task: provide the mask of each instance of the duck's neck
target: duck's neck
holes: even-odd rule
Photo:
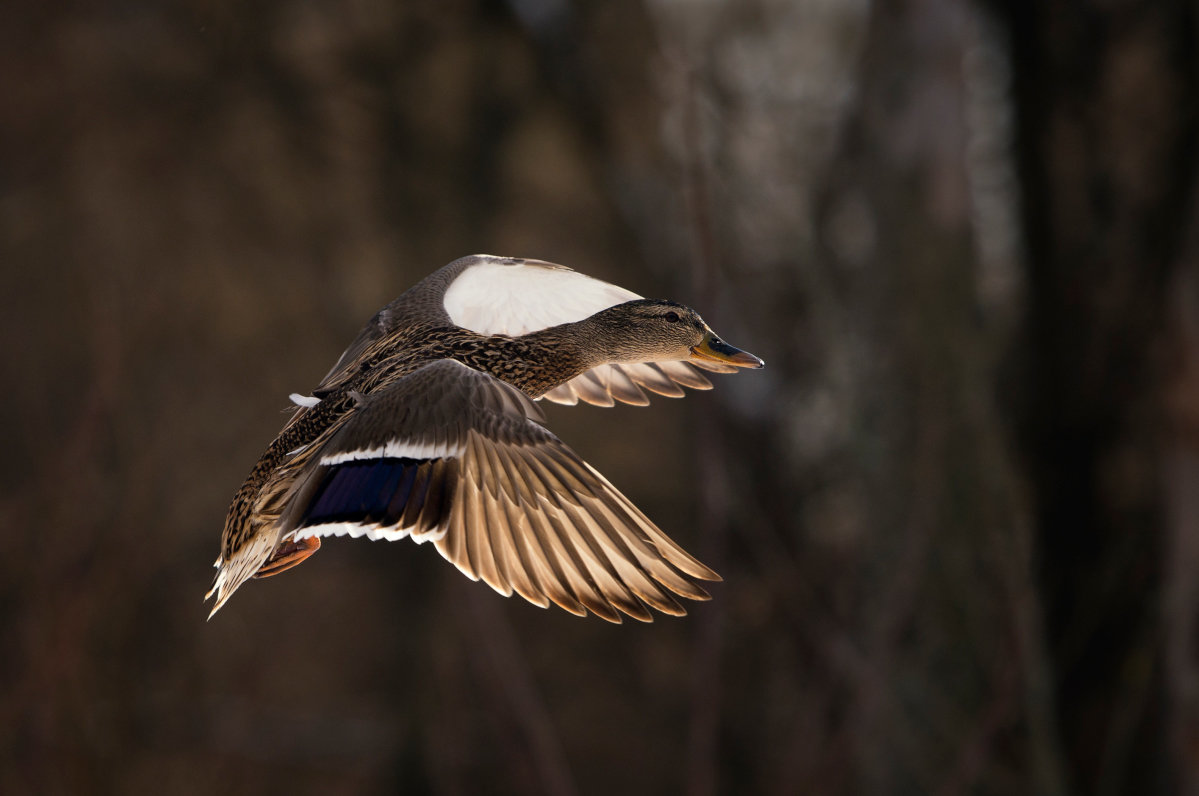
[[[475,369],[486,372],[536,398],[585,371],[591,367],[577,345],[572,345],[569,339],[552,333],[549,329],[519,337],[470,335],[451,344],[450,356]]]
[[[619,330],[613,330],[590,318],[547,328],[518,337],[496,336],[474,338],[456,358],[477,369],[483,370],[536,398],[592,368],[613,362],[640,360],[632,351],[627,358],[621,355],[623,344]]]

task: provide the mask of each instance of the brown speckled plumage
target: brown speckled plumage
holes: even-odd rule
[[[359,366],[350,370],[335,383],[314,391],[322,401],[313,407],[298,407],[290,420],[257,463],[238,492],[227,517],[221,556],[227,560],[257,530],[280,516],[279,501],[286,493],[292,477],[353,410],[357,395],[367,395],[436,360],[452,359],[481,372],[486,372],[535,398],[586,369],[584,360],[561,345],[564,341],[551,335],[530,335],[525,338],[479,335],[454,327],[403,328],[374,342],[364,353]]]
[[[690,360],[714,370],[760,366],[757,360],[720,342],[692,310],[672,302],[631,300],[582,318],[519,335],[477,333],[453,323],[441,300],[462,272],[478,264],[557,270],[578,277],[568,269],[530,261],[479,257],[457,261],[430,276],[377,314],[313,393],[317,403],[299,407],[248,475],[229,508],[222,538],[214,613],[246,578],[283,571],[317,550],[321,533],[386,533],[389,527],[435,541],[440,552],[471,577],[481,577],[503,594],[515,590],[539,605],[547,598],[579,614],[585,609],[619,622],[617,610],[648,621],[642,602],[671,614],[683,611],[659,586],[694,600],[707,596],[691,579],[714,580],[717,575],[679,549],[609,484],[540,426],[540,412],[529,402],[605,364],[680,359],[702,347]],[[620,400],[638,404],[639,386],[664,395],[679,395],[677,384],[703,388],[707,382],[687,368],[630,371],[636,383],[610,375],[606,391]],[[399,492],[371,488],[372,507],[355,514],[333,494],[359,470]],[[519,532],[532,534],[532,544],[519,540]]]

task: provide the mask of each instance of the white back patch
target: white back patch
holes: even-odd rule
[[[564,267],[533,260],[525,260],[515,264],[498,258],[480,262],[465,269],[450,286],[443,299],[444,308],[454,324],[479,334],[499,334],[518,336],[561,324],[579,321],[611,306],[640,298],[637,294],[620,287],[584,275]]]

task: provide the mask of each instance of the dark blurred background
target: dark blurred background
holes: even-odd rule
[[[1199,787],[1199,245],[1195,204],[1199,52],[1194,2],[862,0],[543,0],[6,3],[0,14],[0,442],[0,793],[957,794],[1196,792]],[[717,390],[641,409],[549,408],[551,426],[677,539],[726,576],[688,617],[618,627],[504,599],[463,578],[428,547],[335,540],[297,571],[245,586],[211,623],[203,605],[228,499],[283,421],[288,392],[310,390],[372,312],[438,266],[473,251],[551,259],[642,293],[693,304],[725,338],[765,358],[767,370],[717,378]]]

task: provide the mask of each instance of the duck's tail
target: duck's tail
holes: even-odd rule
[[[223,553],[213,565],[218,569],[211,588],[205,595],[205,601],[215,596],[215,602],[207,619],[212,618],[239,587],[258,572],[267,561],[276,545],[276,540],[272,534],[258,533],[252,535],[243,545],[226,558]]]

